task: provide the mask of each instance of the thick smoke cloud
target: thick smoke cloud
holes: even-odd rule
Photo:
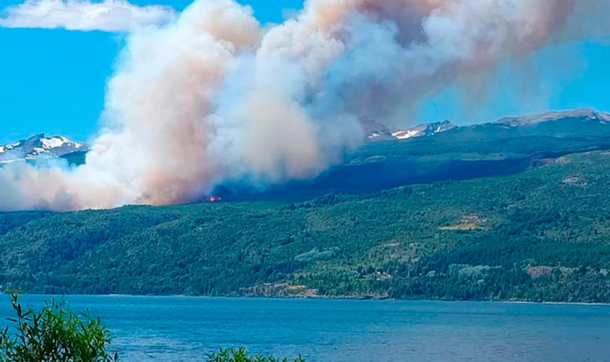
[[[357,120],[364,115],[386,121],[405,116],[404,112],[422,97],[467,74],[480,74],[507,60],[535,52],[549,43],[566,37],[564,33],[578,22],[574,14],[583,14],[576,0],[310,0],[296,17],[271,28],[262,27],[253,16],[253,10],[230,0],[198,0],[183,12],[175,22],[164,27],[138,29],[130,35],[108,87],[104,129],[93,143],[86,165],[73,168],[58,164],[40,166],[10,165],[0,170],[0,209],[9,210],[41,208],[59,210],[114,207],[127,204],[168,204],[197,200],[224,181],[239,179],[262,185],[312,177],[339,160],[346,149],[357,147],[364,135]]]

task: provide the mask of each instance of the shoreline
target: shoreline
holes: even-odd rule
[[[455,304],[465,303],[480,304],[494,304],[499,305],[503,304],[512,305],[528,305],[589,306],[610,307],[610,303],[563,302],[539,302],[515,300],[498,301],[456,300],[424,299],[404,299],[365,297],[353,297],[339,296],[335,297],[329,296],[208,296],[202,295],[198,296],[192,295],[149,295],[127,294],[55,294],[33,293],[22,293],[21,296],[50,297],[94,297],[117,298],[170,298],[193,299],[215,299],[252,300],[290,300],[294,301],[303,300],[319,300],[342,301],[381,302],[401,302],[408,303],[425,302]],[[2,292],[2,294],[8,295],[11,293]]]

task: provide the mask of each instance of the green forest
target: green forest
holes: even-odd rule
[[[162,207],[128,207],[112,210],[63,213],[41,212],[0,213],[0,284],[2,289],[34,293],[59,293],[165,295],[339,297],[456,300],[516,300],[542,302],[610,302],[610,152],[597,151],[561,157],[542,166],[515,175],[401,187],[380,192],[354,195],[332,193],[303,202],[255,201],[207,203]]]

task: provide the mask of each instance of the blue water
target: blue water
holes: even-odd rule
[[[225,299],[166,297],[123,297],[71,296],[65,298],[73,311],[91,310],[91,314],[102,318],[115,335],[113,350],[118,350],[125,362],[156,361],[188,362],[203,361],[204,353],[226,346],[245,346],[251,351],[294,357],[300,354],[312,362],[477,361],[526,361],[539,362],[610,361],[610,306],[419,302],[331,300],[237,299]],[[45,297],[25,296],[21,300],[27,305],[40,306]],[[8,298],[0,306],[1,326],[10,312]]]

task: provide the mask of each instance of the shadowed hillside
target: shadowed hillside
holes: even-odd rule
[[[348,155],[343,163],[332,168],[313,180],[292,182],[285,185],[268,188],[261,191],[239,183],[226,184],[218,188],[217,193],[226,199],[243,200],[261,199],[292,200],[303,200],[331,192],[356,194],[366,192],[374,192],[401,186],[442,181],[454,181],[485,177],[502,176],[519,173],[567,154],[596,150],[610,150],[610,115],[583,110],[578,111],[550,113],[519,118],[506,118],[493,123],[455,128],[427,137],[422,137],[405,140],[385,140],[370,142],[356,152]]]

